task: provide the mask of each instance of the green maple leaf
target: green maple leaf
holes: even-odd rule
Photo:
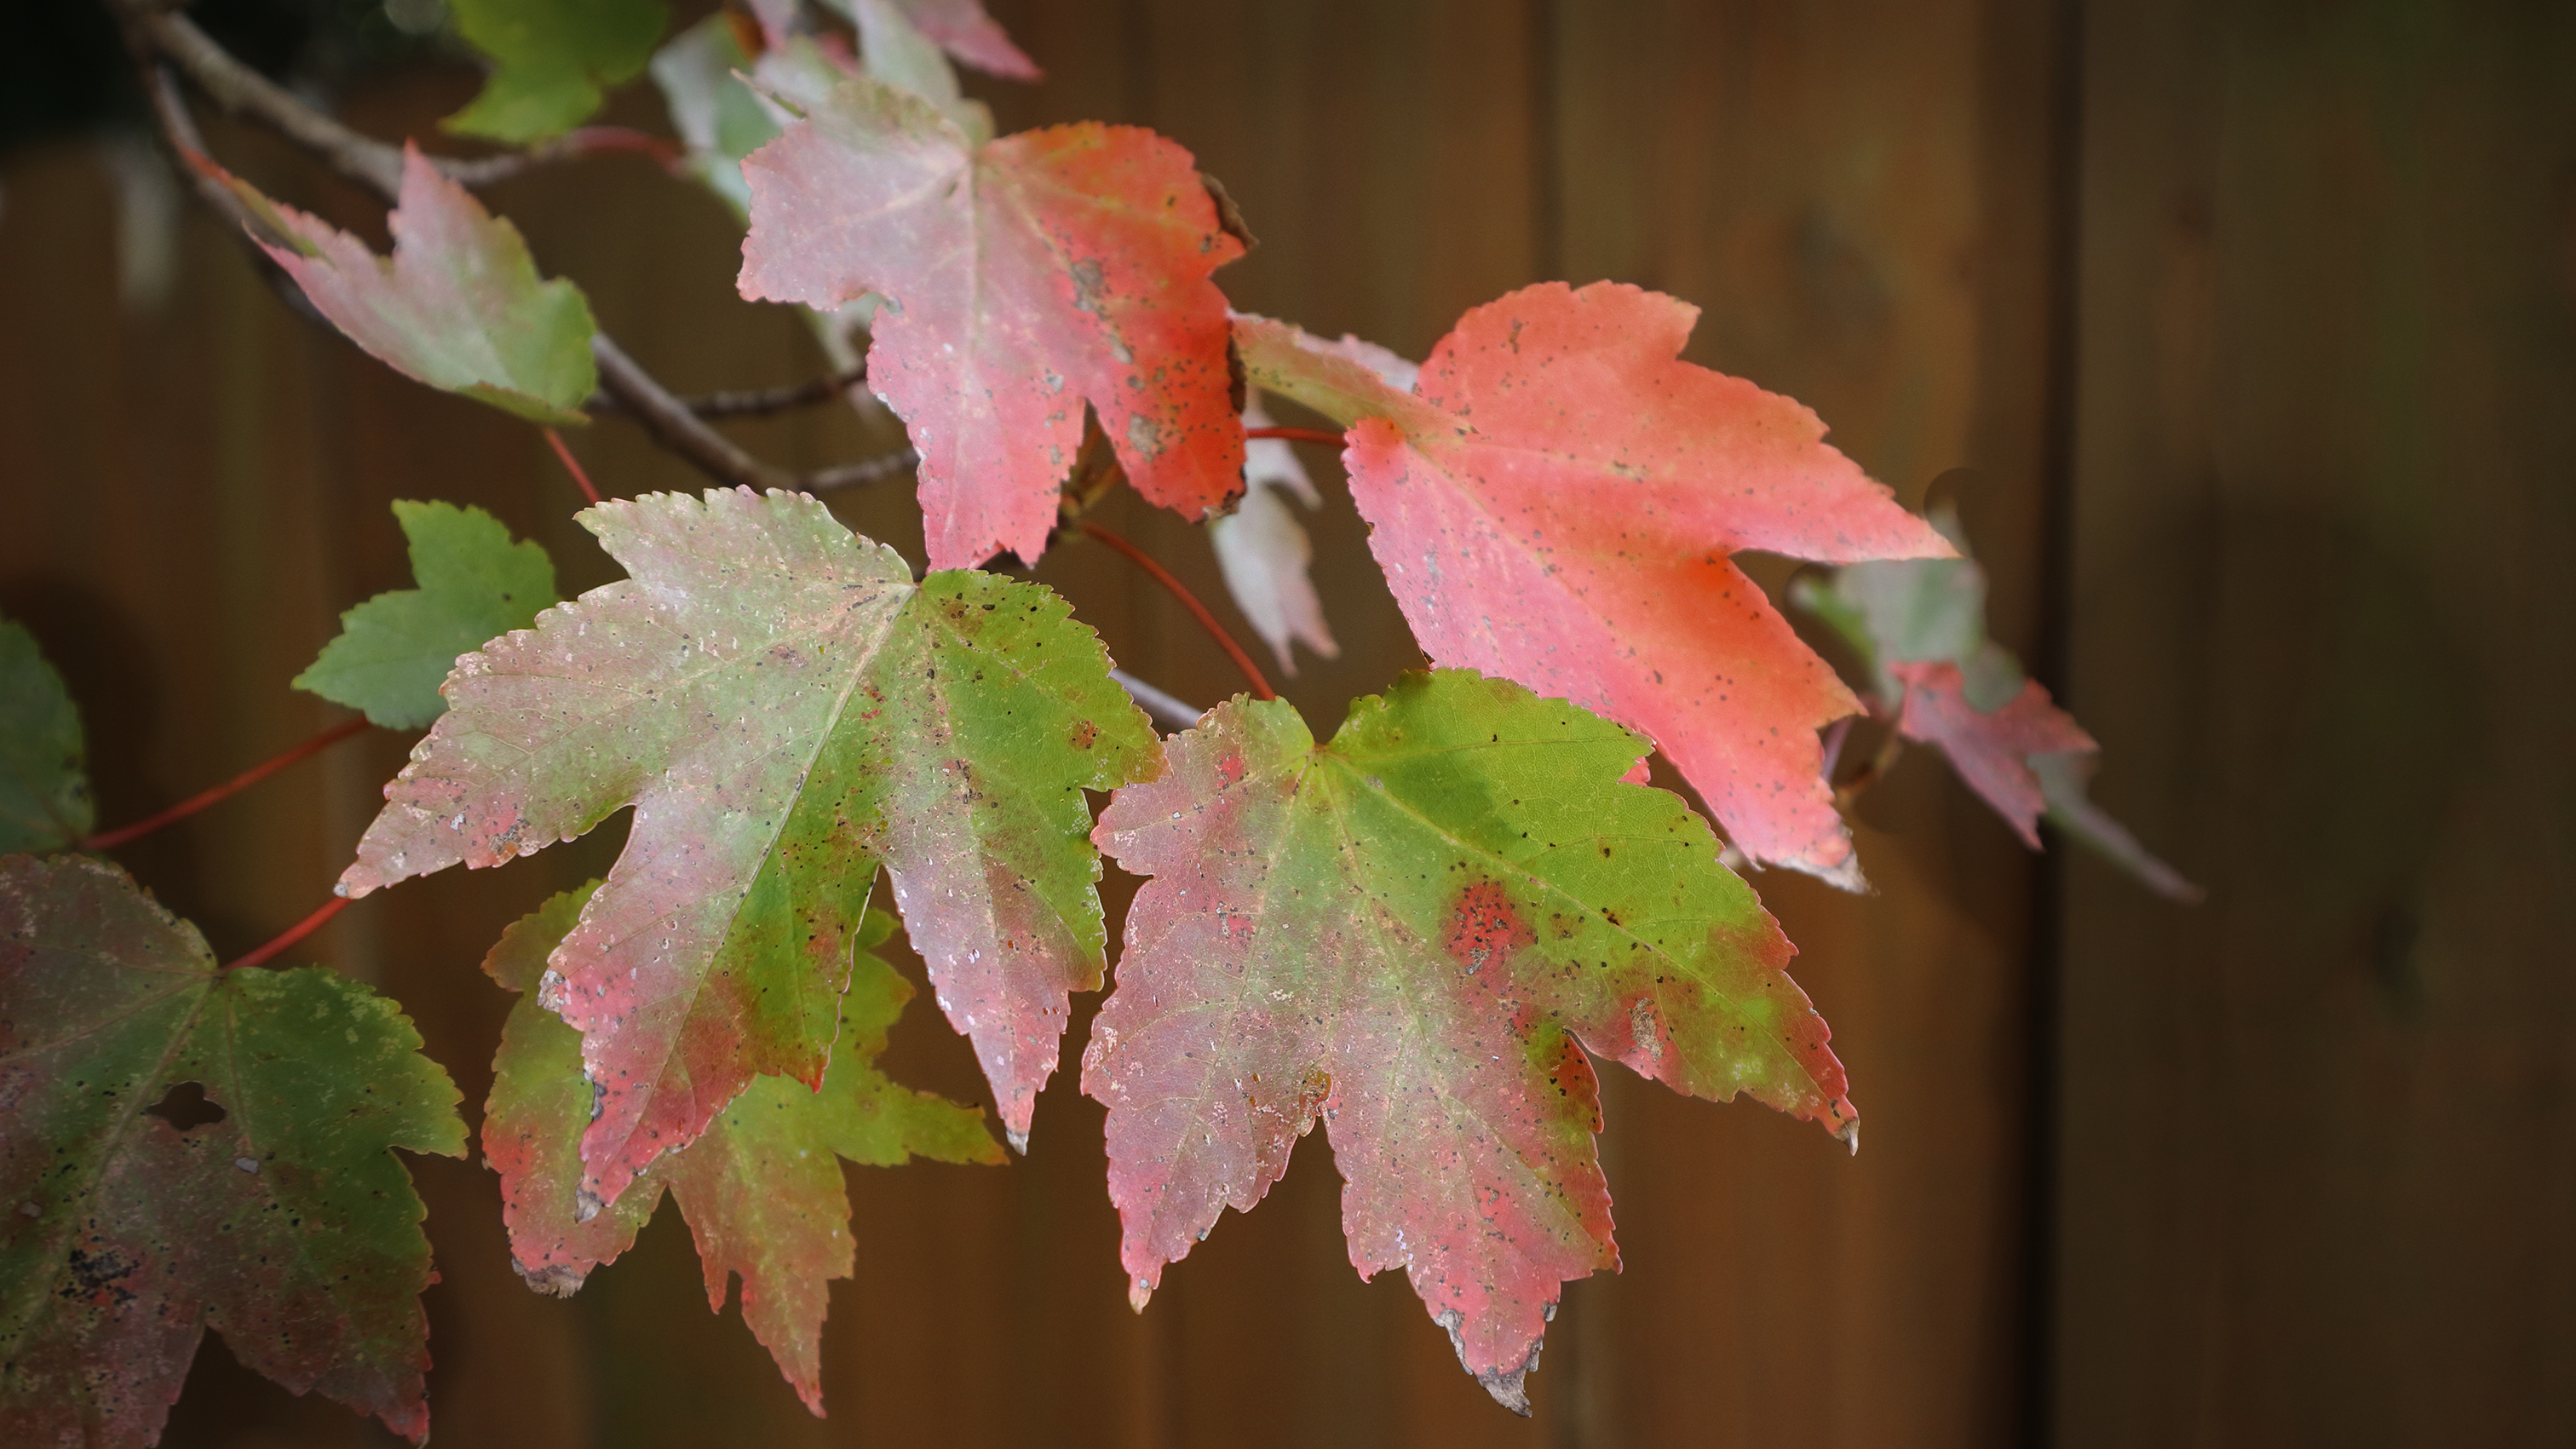
[[[426,1321],[417,1297],[431,1276],[422,1205],[391,1149],[462,1155],[457,1091],[393,1003],[323,969],[219,971],[200,934],[153,903],[115,865],[89,857],[0,859],[0,1077],[10,1102],[0,1155],[0,1443],[142,1445],[155,1438],[208,1326],[222,1334],[236,1359],[298,1393],[320,1390],[418,1441],[426,1436]],[[184,1125],[150,1111],[171,1086],[196,1082],[221,1120]]]
[[[504,525],[478,508],[400,500],[391,505],[406,536],[416,588],[381,594],[343,613],[341,631],[292,685],[363,713],[380,728],[417,729],[428,727],[448,707],[439,690],[458,657],[503,634],[530,626],[543,608],[558,602],[551,560],[535,541],[512,541]]]
[[[1783,969],[1793,950],[1743,882],[1720,866],[1712,830],[1672,794],[1619,781],[1651,747],[1640,735],[1507,682],[1448,670],[1406,677],[1383,699],[1361,699],[1329,745],[1318,746],[1291,706],[1236,700],[1171,741],[1163,775],[1117,791],[1095,835],[1127,870],[1152,877],[1131,906],[1116,989],[1101,1009],[1083,1063],[1083,1089],[1106,1105],[1110,1192],[1124,1224],[1122,1255],[1137,1305],[1229,1206],[1248,1211],[1284,1172],[1293,1143],[1320,1119],[1345,1182],[1342,1218],[1353,1264],[1365,1275],[1400,1266],[1472,1371],[1502,1403],[1526,1413],[1522,1383],[1563,1283],[1618,1262],[1594,1135],[1600,1129],[1592,1052],[1691,1094],[1724,1101],[1739,1092],[1856,1140],[1856,1118],[1825,1025]]]
[[[313,306],[362,349],[419,382],[472,397],[544,425],[586,424],[582,407],[597,385],[591,342],[597,330],[582,292],[568,280],[541,280],[523,238],[508,220],[494,217],[469,193],[407,143],[398,205],[387,220],[395,242],[392,257],[377,257],[364,241],[294,208],[283,206],[203,157],[189,158],[201,172],[232,190],[251,212],[253,240],[295,280]]]
[[[0,853],[58,850],[88,835],[94,824],[94,807],[84,767],[85,746],[79,714],[58,674],[43,657],[29,631],[15,622],[0,620]]]
[[[450,0],[458,31],[467,42],[492,59],[496,66],[476,99],[444,123],[449,130],[520,145],[560,134],[587,120],[602,104],[605,87],[630,79],[644,68],[669,21],[665,0]]]
[[[1097,987],[1105,948],[1084,789],[1109,789],[1155,767],[1152,729],[1114,681],[1098,640],[1049,589],[972,571],[938,572],[917,583],[894,551],[852,535],[809,495],[724,490],[609,502],[580,516],[633,578],[592,591],[460,661],[445,690],[451,704],[395,782],[341,884],[352,895],[457,863],[490,866],[585,832],[623,806],[635,808],[626,850],[551,958],[560,1013],[584,1033],[584,1065],[600,1096],[583,1142],[584,1190],[607,1204],[664,1151],[684,1146],[755,1077],[775,1073],[818,1085],[833,1051],[835,1001],[849,984],[868,894],[880,859],[948,1019],[974,1042],[1007,1129],[1024,1138],[1037,1091],[1054,1068],[1071,992]]]
[[[485,1158],[500,1176],[515,1265],[532,1287],[562,1296],[577,1290],[590,1271],[629,1249],[667,1189],[689,1222],[702,1262],[711,1311],[722,1311],[732,1276],[740,1275],[743,1317],[812,1411],[821,1414],[819,1346],[829,1279],[850,1277],[856,1257],[840,1160],[890,1167],[916,1156],[951,1162],[996,1163],[1003,1157],[979,1110],[895,1085],[872,1065],[913,988],[868,949],[892,933],[892,917],[871,911],[855,937],[857,971],[840,1005],[840,1038],[819,1091],[781,1076],[758,1077],[690,1146],[660,1158],[605,1210],[582,1195],[579,1147],[594,1095],[583,1075],[580,1035],[539,1002],[547,957],[576,923],[597,882],[553,898],[508,930],[483,964],[498,983],[523,994],[504,1029],[482,1131]]]

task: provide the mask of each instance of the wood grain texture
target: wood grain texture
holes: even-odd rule
[[[2562,6],[2089,5],[2072,704],[2107,747],[2100,795],[2212,890],[2200,911],[2165,911],[2087,862],[2072,867],[2067,925],[2057,1436],[2067,1446],[2546,1443],[2576,1432],[2575,1110],[2576,956],[2560,923],[2576,873],[2565,728],[2576,516],[2566,485],[2576,377],[2576,192],[2576,20]]]

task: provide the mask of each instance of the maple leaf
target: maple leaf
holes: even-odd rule
[[[20,624],[0,618],[0,853],[55,851],[87,837],[95,824],[94,805],[85,771],[85,743],[78,712],[59,675],[43,657],[32,635]]]
[[[1030,82],[1043,80],[1043,73],[988,14],[981,0],[833,0],[859,20],[866,8],[881,7],[899,12],[910,26],[958,61],[999,77]]]
[[[468,43],[494,61],[496,67],[475,99],[443,124],[451,131],[520,145],[556,135],[581,124],[601,107],[604,88],[631,78],[642,70],[669,22],[665,0],[450,0],[457,30]]]
[[[816,94],[788,98],[806,117],[742,163],[752,197],[739,286],[742,296],[832,308],[874,291],[888,300],[873,322],[869,384],[906,422],[917,453],[929,559],[934,568],[974,566],[1004,549],[1034,563],[1058,521],[1058,489],[1077,453],[1089,403],[1130,481],[1147,500],[1196,519],[1240,490],[1243,443],[1229,363],[1227,313],[1211,272],[1243,253],[1183,149],[1146,129],[1088,123],[1044,129],[977,145],[931,102],[863,75]]]
[[[439,690],[457,658],[488,640],[532,624],[539,610],[558,602],[551,560],[534,540],[513,542],[503,524],[478,508],[397,499],[391,506],[407,539],[416,589],[383,593],[343,613],[341,631],[291,685],[366,714],[378,727],[424,729],[447,709]]]
[[[207,1326],[222,1334],[237,1360],[300,1394],[317,1389],[419,1442],[426,1436],[426,1323],[418,1296],[431,1279],[422,1205],[392,1149],[462,1155],[458,1094],[394,1004],[321,968],[219,970],[198,931],[161,909],[116,866],[90,857],[0,859],[0,1076],[10,1108],[0,1144],[0,1442],[144,1446],[156,1438]],[[155,1107],[169,1087],[195,1082],[219,1120],[177,1125]]]
[[[2200,889],[2145,849],[2127,829],[2089,800],[2088,788],[2100,747],[1985,630],[1986,577],[1972,557],[1955,508],[1945,502],[1932,510],[1927,520],[1958,549],[1954,559],[1854,563],[1833,571],[1826,580],[1798,579],[1791,598],[1835,628],[1860,657],[1874,681],[1879,713],[1893,717],[1903,737],[1938,746],[1960,777],[2034,850],[2042,848],[2036,824],[2044,815],[2157,893],[2185,902],[2201,899]]]
[[[1348,427],[1345,465],[1376,556],[1430,659],[1514,679],[1645,731],[1710,805],[1744,854],[1856,887],[1859,869],[1823,778],[1817,729],[1860,705],[1727,555],[1746,548],[1817,560],[1947,555],[1949,545],[1824,440],[1824,425],[1803,405],[1678,359],[1698,309],[1634,287],[1602,282],[1580,289],[1545,283],[1471,310],[1435,349],[1410,395],[1281,324],[1241,318],[1237,341],[1252,383],[1303,402]]]
[[[1563,1283],[1618,1262],[1593,1136],[1600,1126],[1589,1050],[1691,1094],[1725,1101],[1738,1091],[1856,1139],[1856,1118],[1824,1024],[1783,969],[1793,950],[1743,882],[1720,866],[1710,828],[1672,794],[1617,782],[1650,745],[1632,732],[1504,681],[1449,670],[1405,676],[1385,699],[1361,699],[1329,746],[1318,748],[1293,707],[1236,700],[1170,742],[1163,776],[1116,792],[1094,836],[1127,870],[1150,877],[1130,911],[1116,988],[1101,1009],[1083,1063],[1083,1089],[1106,1104],[1110,1191],[1124,1225],[1122,1256],[1138,1305],[1229,1205],[1247,1212],[1284,1171],[1293,1142],[1321,1118],[1345,1181],[1343,1220],[1353,1265],[1364,1275],[1401,1266],[1472,1372],[1505,1404],[1526,1412],[1521,1384]]]
[[[648,69],[663,95],[672,126],[686,149],[688,170],[726,202],[739,221],[748,217],[749,192],[740,172],[740,160],[777,135],[780,128],[765,104],[737,75],[754,67],[726,13],[721,11],[677,34],[654,55]]]
[[[445,690],[451,707],[416,748],[340,883],[351,896],[456,863],[489,866],[584,833],[623,805],[635,807],[626,849],[553,957],[561,1015],[584,1033],[584,1062],[600,1098],[583,1142],[584,1190],[606,1204],[663,1151],[685,1145],[757,1075],[821,1081],[865,903],[880,858],[944,1012],[974,1043],[1012,1137],[1024,1141],[1037,1089],[1054,1069],[1071,991],[1098,986],[1104,942],[1084,788],[1107,789],[1154,768],[1156,736],[1114,681],[1098,639],[1047,588],[974,572],[936,573],[917,585],[895,551],[848,533],[809,495],[723,490],[609,502],[578,515],[632,579],[596,589],[460,661]]]
[[[588,422],[580,407],[596,388],[590,343],[596,328],[582,293],[567,280],[541,281],[523,239],[509,220],[492,217],[475,198],[407,143],[398,205],[389,217],[395,252],[380,259],[360,240],[302,212],[279,204],[200,156],[190,161],[240,196],[267,230],[253,239],[294,278],[312,305],[363,350],[424,384],[473,397],[542,424],[571,425]]]
[[[1296,497],[1309,511],[1321,506],[1321,497],[1287,441],[1262,437],[1246,443],[1246,490],[1234,513],[1209,520],[1208,531],[1228,590],[1256,632],[1273,650],[1284,673],[1297,674],[1290,642],[1301,642],[1328,660],[1339,654],[1309,574],[1312,542],[1283,495]],[[1242,414],[1247,429],[1272,425],[1256,398]]]
[[[557,896],[508,929],[483,964],[488,975],[522,996],[505,1026],[482,1131],[485,1158],[499,1174],[515,1266],[532,1287],[562,1296],[575,1292],[590,1272],[629,1249],[667,1189],[687,1219],[700,1256],[711,1311],[722,1311],[733,1275],[740,1275],[742,1315],[811,1411],[822,1414],[819,1350],[829,1279],[850,1277],[856,1259],[840,1159],[876,1166],[897,1166],[914,1155],[950,1162],[996,1163],[1003,1159],[978,1110],[890,1083],[872,1064],[913,988],[869,950],[892,933],[892,917],[871,911],[855,937],[857,972],[839,1006],[841,1037],[819,1091],[776,1075],[758,1078],[688,1147],[659,1159],[610,1207],[583,1217],[579,1145],[593,1093],[582,1073],[580,1036],[539,1002],[547,957],[573,927],[595,883]]]

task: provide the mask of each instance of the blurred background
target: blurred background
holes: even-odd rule
[[[994,0],[1046,83],[969,82],[1010,128],[1088,117],[1156,126],[1225,182],[1264,245],[1218,278],[1238,306],[1423,354],[1464,308],[1538,278],[1631,280],[1705,309],[1688,356],[1805,400],[1909,504],[1948,491],[1995,579],[1994,626],[2106,746],[2095,795],[2210,893],[2196,909],[2163,903],[2087,857],[2034,858],[1924,750],[1859,806],[1868,898],[1762,874],[1870,1123],[1863,1154],[1754,1106],[1693,1103],[1605,1070],[1606,1158],[1627,1271],[1571,1287],[1521,1421],[1491,1405],[1400,1279],[1351,1274],[1320,1136],[1256,1215],[1226,1217],[1138,1317],[1126,1308],[1094,1106],[1058,1076],[1025,1161],[850,1171],[859,1274],[833,1290],[824,1421],[807,1416],[732,1311],[711,1315],[676,1211],[569,1302],[530,1294],[508,1266],[493,1178],[474,1162],[415,1160],[443,1281],[430,1290],[433,1419],[442,1445],[2517,1445],[2576,1441],[2576,890],[2576,586],[2576,6],[2395,0],[1525,0]],[[475,502],[552,550],[567,594],[613,576],[535,430],[403,379],[287,309],[155,150],[113,26],[76,0],[13,6],[0,69],[0,611],[30,624],[85,712],[102,825],[134,819],[270,755],[339,717],[286,686],[356,601],[409,582],[391,498]],[[636,157],[603,157],[491,188],[549,272],[578,279],[608,330],[680,392],[801,381],[828,367],[794,317],[734,299],[738,230],[713,198]],[[230,958],[320,903],[409,741],[380,731],[119,854]],[[507,1000],[473,968],[504,923],[613,858],[615,825],[498,873],[447,873],[362,902],[299,950],[401,999],[476,1109]],[[207,0],[201,24],[366,131],[430,142],[479,77],[435,38],[436,0]],[[1419,660],[1333,476],[1315,534],[1324,601],[1345,650],[1285,684],[1318,727]],[[1200,705],[1238,687],[1222,655],[1122,560],[1075,540],[1040,567],[1131,670]],[[391,1443],[378,1426],[258,1380],[209,1337],[163,1442],[194,1447]],[[266,134],[203,113],[215,155],[274,195],[382,241],[382,208]],[[826,407],[732,430],[764,457],[808,467],[882,451],[893,431]],[[1200,530],[1120,498],[1100,516],[1153,549],[1241,629]],[[621,421],[571,439],[608,492],[703,486]],[[895,1038],[895,1075],[980,1101],[972,1058],[922,1000]],[[851,525],[919,555],[907,484],[835,498]],[[619,92],[607,121],[666,130],[649,82]]]

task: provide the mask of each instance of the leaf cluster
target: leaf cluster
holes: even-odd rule
[[[746,1320],[814,1411],[826,1282],[854,1271],[840,1163],[1002,1162],[983,1111],[896,1084],[875,1063],[912,990],[874,951],[902,929],[984,1072],[1005,1140],[1024,1150],[1079,994],[1109,982],[1103,856],[1144,880],[1082,1061],[1082,1088],[1108,1107],[1108,1181],[1136,1306],[1229,1208],[1251,1211],[1319,1123],[1342,1174],[1353,1266],[1402,1270],[1471,1373],[1516,1411],[1565,1283],[1619,1262],[1596,1141],[1600,1060],[1713,1102],[1744,1094],[1858,1145],[1858,1113],[1823,1019],[1786,970],[1794,950],[1737,867],[1779,866],[1862,887],[1836,758],[1856,716],[1936,747],[2034,848],[2045,815],[2171,895],[2190,889],[2083,798],[2096,747],[1983,632],[1983,581],[1952,516],[1904,510],[1797,401],[1681,359],[1697,309],[1626,284],[1535,284],[1467,312],[1422,362],[1230,310],[1216,276],[1252,243],[1232,203],[1173,139],[1089,121],[1000,136],[953,69],[1038,75],[975,0],[751,0],[670,37],[662,0],[455,0],[454,32],[491,70],[450,130],[528,149],[470,164],[379,144],[245,84],[158,8],[128,15],[137,43],[391,194],[392,255],[264,196],[201,153],[182,104],[164,118],[215,200],[328,323],[387,366],[554,430],[620,410],[728,487],[597,501],[578,517],[626,577],[563,601],[547,554],[474,508],[398,502],[416,586],[360,602],[294,686],[420,738],[336,887],[349,900],[455,865],[496,867],[630,813],[626,847],[604,879],[537,905],[481,963],[515,995],[481,1128],[520,1274],[559,1295],[623,1253],[666,1193],[690,1221],[716,1308],[739,1276]],[[261,1371],[423,1434],[420,1209],[389,1150],[461,1152],[454,1091],[391,1003],[320,969],[217,968],[196,935],[95,855],[77,713],[23,629],[0,624],[1,1072],[25,1114],[0,1143],[0,1263],[0,1425],[11,1442],[148,1442],[205,1325]],[[730,205],[744,226],[741,296],[798,307],[836,371],[807,397],[889,409],[905,424],[927,541],[925,568],[862,536],[652,382],[467,183],[639,143]],[[1052,590],[984,569],[1005,553],[1034,564],[1116,486],[1196,521],[1278,664],[1337,652],[1299,512],[1321,501],[1288,436],[1336,444],[1374,555],[1431,667],[1394,680],[1320,744],[1238,649],[1252,692],[1199,714],[1129,675]],[[1754,549],[1818,564],[1795,598],[1845,637],[1861,667],[1839,676],[1733,559]],[[649,73],[677,142],[588,129],[607,89]],[[183,1128],[151,1107],[186,1082],[224,1115]],[[1659,752],[1705,807],[1645,782]],[[1269,405],[1330,425],[1280,429]],[[1186,726],[1161,738],[1140,699]]]

